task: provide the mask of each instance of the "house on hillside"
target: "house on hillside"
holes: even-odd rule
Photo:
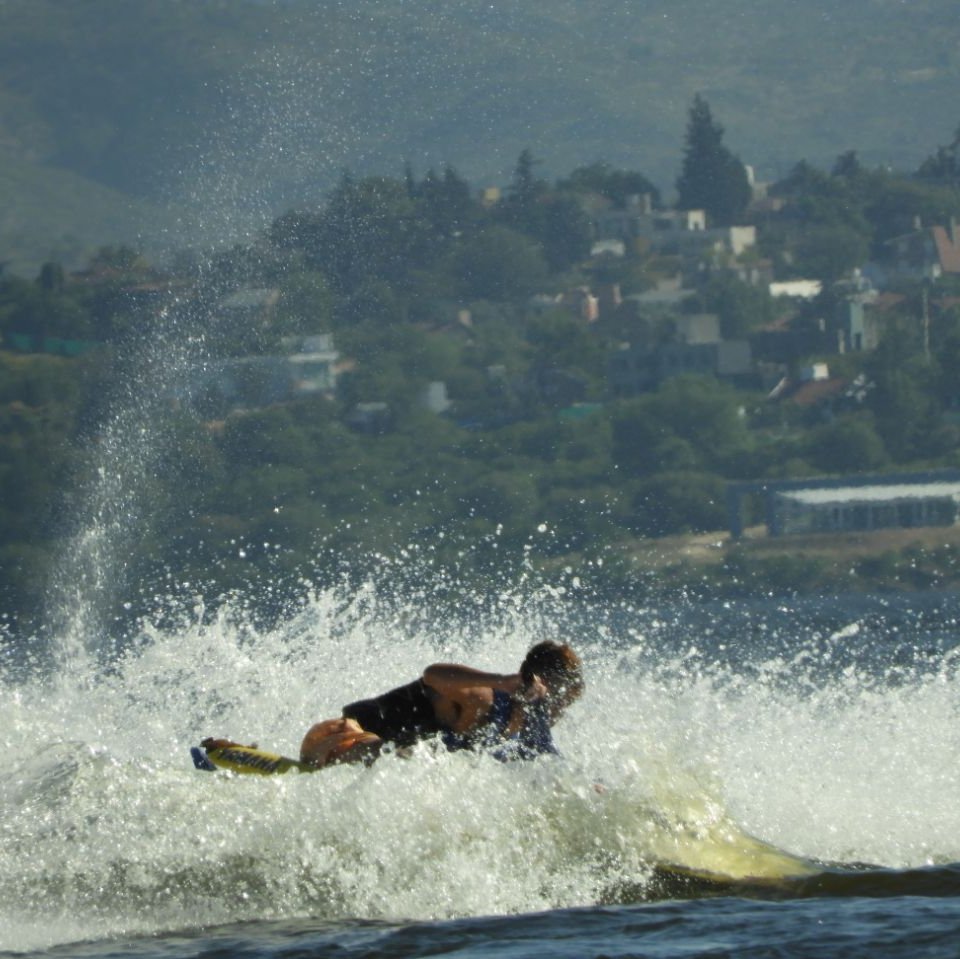
[[[871,268],[881,286],[897,279],[924,280],[934,281],[944,275],[960,275],[960,232],[956,221],[952,216],[946,225],[923,226],[919,218],[915,218],[913,230],[885,242],[881,256]]]
[[[694,344],[717,343],[722,340],[719,315],[710,313],[679,314],[673,320],[674,339],[678,344]]]
[[[721,338],[719,319],[715,314],[679,314],[671,318],[672,334],[667,341],[658,340],[646,325],[646,334],[614,351],[608,359],[607,372],[608,383],[615,396],[627,396],[654,389],[668,377],[684,374],[697,374],[715,377],[744,385],[755,375],[750,344],[745,340],[725,340]]]
[[[654,210],[649,195],[631,197],[624,208],[614,208],[597,211],[591,216],[595,241],[619,240],[636,248],[641,247],[664,254],[676,254],[687,257],[697,256],[714,251],[723,251],[737,256],[756,245],[756,231],[754,226],[736,226],[720,228],[708,228],[704,210]]]
[[[449,398],[445,381],[430,381],[421,393],[421,405],[430,412],[439,415],[449,412],[453,404]]]
[[[846,291],[839,287],[835,306],[818,314],[814,312],[808,299],[814,298],[821,284],[815,281],[796,281],[792,284],[772,284],[771,292],[784,297],[808,301],[791,315],[780,317],[774,324],[752,332],[750,338],[755,357],[760,360],[785,364],[791,364],[815,354],[825,355],[869,351],[878,347],[882,327],[882,313],[876,306],[884,302],[884,294],[879,295],[867,284],[856,278],[852,286]]]
[[[312,394],[333,395],[336,389],[339,357],[331,333],[284,338],[282,345],[287,352],[274,355],[253,355],[226,358],[204,365],[196,370],[185,391],[187,402],[224,412],[234,409],[253,409],[276,403],[288,402]]]
[[[844,298],[837,303],[834,313],[832,326],[836,339],[836,352],[841,353],[871,351],[878,347],[880,340],[880,324],[876,313],[867,309],[873,300],[863,296],[855,295]]]
[[[260,323],[269,317],[275,309],[280,299],[280,290],[273,288],[244,288],[235,291],[222,299],[217,305],[217,315],[236,323]]]
[[[672,277],[658,279],[653,287],[640,293],[630,294],[621,298],[619,309],[624,315],[641,316],[653,312],[670,312],[679,311],[685,302],[696,295],[696,291],[683,286],[683,276],[677,275]]]
[[[586,285],[565,290],[559,297],[559,305],[574,314],[580,319],[587,323],[595,323],[599,316],[599,303],[598,298]]]
[[[286,357],[290,378],[290,388],[293,396],[315,393],[326,393],[331,394],[335,391],[338,366],[340,355],[334,346],[332,334],[317,334],[308,336],[285,338],[282,344],[289,352]]]
[[[830,352],[830,346],[824,328],[819,324],[800,324],[795,315],[781,319],[770,325],[749,333],[749,339],[754,357],[759,362],[778,365],[782,367],[814,354]]]
[[[796,279],[785,281],[777,281],[769,283],[768,290],[771,296],[776,299],[783,298],[802,300],[814,300],[822,291],[822,282],[818,280],[804,279]]]
[[[599,316],[600,310],[598,297],[585,285],[568,289],[559,294],[536,294],[528,300],[528,305],[531,310],[540,313],[559,309],[571,314],[589,324],[595,323]]]
[[[808,411],[824,421],[829,421],[837,414],[862,407],[872,386],[862,373],[852,380],[830,375],[828,365],[824,363],[815,363],[802,369],[797,377],[784,376],[767,395],[767,402],[786,403]]]
[[[701,271],[704,279],[708,279],[714,275],[732,277],[748,285],[756,287],[768,287],[773,283],[774,267],[772,260],[764,258],[749,262],[741,262],[737,260],[716,264],[708,264],[706,269]]]
[[[590,254],[591,258],[596,259],[608,258],[618,260],[626,256],[626,245],[622,239],[608,238],[594,241],[591,247]]]

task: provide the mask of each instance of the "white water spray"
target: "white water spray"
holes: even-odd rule
[[[311,721],[336,714],[342,704],[410,679],[432,660],[459,660],[494,669],[514,668],[529,645],[548,632],[567,636],[580,603],[543,592],[499,597],[499,609],[514,611],[468,625],[441,618],[410,631],[402,621],[429,618],[422,609],[381,602],[374,584],[356,593],[318,591],[291,620],[265,631],[231,608],[170,630],[149,628],[111,663],[72,662],[69,673],[5,683],[0,708],[0,930],[0,949],[37,948],[60,941],[242,920],[287,917],[421,919],[523,911],[595,903],[642,884],[656,861],[685,862],[694,868],[746,868],[748,833],[804,856],[902,867],[960,860],[960,815],[955,804],[960,739],[954,732],[958,701],[954,662],[895,674],[845,669],[824,673],[810,656],[767,657],[740,669],[665,639],[650,622],[683,624],[683,610],[611,618],[597,609],[594,634],[579,633],[589,679],[587,694],[556,729],[565,760],[503,766],[484,756],[447,755],[422,746],[409,761],[388,756],[372,768],[338,767],[316,775],[245,779],[194,771],[186,751],[204,735],[225,735],[291,754]]]

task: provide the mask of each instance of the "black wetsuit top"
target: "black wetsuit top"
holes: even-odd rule
[[[422,739],[444,731],[434,712],[431,692],[421,678],[374,698],[362,700],[349,704],[343,708],[342,715],[358,722],[363,729],[399,746],[409,746]]]
[[[408,746],[431,735],[442,734],[442,741],[449,751],[468,749],[489,750],[495,758],[505,761],[516,759],[531,759],[543,754],[557,754],[546,709],[540,704],[529,704],[523,727],[511,737],[506,736],[514,700],[505,692],[494,691],[492,708],[485,724],[469,734],[458,734],[442,725],[435,716],[431,691],[421,678],[374,698],[358,701],[344,706],[342,716],[356,720],[363,729],[399,746]]]

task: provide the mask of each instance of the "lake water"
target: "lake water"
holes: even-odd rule
[[[84,618],[42,654],[7,640],[0,651],[0,953],[52,956],[461,957],[611,956],[957,956],[960,927],[960,689],[956,670],[960,633],[960,601],[943,595],[638,608],[592,606],[574,590],[525,588],[445,618],[423,596],[387,599],[371,584],[356,591],[320,590],[276,628],[257,628],[242,605],[210,615],[199,606],[175,627],[147,626],[119,648],[97,641]],[[307,724],[337,713],[341,704],[412,678],[430,661],[455,660],[495,669],[514,668],[530,643],[548,635],[569,639],[584,653],[589,691],[555,730],[564,759],[503,766],[484,756],[442,754],[422,746],[410,760],[387,756],[370,769],[335,768],[319,774],[240,778],[194,771],[187,749],[205,735],[224,735],[292,754]]]

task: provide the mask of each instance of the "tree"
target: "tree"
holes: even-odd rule
[[[540,162],[533,157],[530,149],[524,149],[519,156],[504,205],[508,221],[525,230],[532,226],[536,226],[536,208],[539,201],[549,189],[547,183],[535,176],[535,167]]]
[[[333,299],[325,275],[314,272],[300,272],[286,279],[281,288],[281,296],[274,319],[274,328],[279,335],[290,334],[309,334],[329,331],[332,325]]]
[[[712,222],[721,225],[732,225],[742,216],[751,198],[751,190],[744,164],[723,145],[723,128],[715,122],[708,103],[698,93],[690,109],[682,171],[676,183],[678,194],[678,206],[685,209],[704,209]]]
[[[590,254],[592,234],[589,220],[578,202],[570,196],[554,195],[545,203],[541,221],[542,225],[541,242],[546,259],[551,270],[558,272],[565,270],[586,259]]]
[[[864,171],[856,150],[849,150],[837,156],[831,175],[835,177],[841,177],[845,179],[854,179],[862,175]]]
[[[445,237],[450,237],[463,228],[474,217],[474,206],[471,196],[469,184],[453,168],[447,165],[441,178],[431,169],[421,183],[412,185],[413,195],[416,202],[418,214],[424,219],[435,234]]]
[[[955,407],[960,390],[960,306],[955,306],[949,309],[940,309],[934,315],[934,322],[931,329],[931,350],[937,361],[936,391],[942,408]]]
[[[42,265],[38,280],[39,286],[46,292],[55,293],[59,293],[63,292],[65,281],[65,274],[63,266],[58,262],[48,261]]]
[[[748,434],[741,414],[738,394],[729,386],[711,377],[686,375],[673,377],[665,381],[656,392],[621,402],[612,409],[612,458],[617,467],[629,474],[644,476],[668,470],[695,469],[735,472],[728,464],[735,466],[740,455],[748,444]]]
[[[527,322],[525,333],[527,341],[534,347],[538,363],[544,366],[580,371],[599,381],[604,372],[604,352],[596,335],[581,321],[563,312],[540,314]]]
[[[660,204],[660,190],[645,176],[640,172],[616,170],[603,161],[575,169],[567,179],[558,183],[558,189],[581,193],[597,193],[607,198],[618,208],[624,208],[631,196],[650,195],[654,207]]]
[[[538,163],[529,150],[524,150],[518,159],[512,181],[496,215],[502,224],[539,242],[550,269],[555,272],[560,272],[583,260],[589,255],[592,235],[589,220],[576,197],[551,189],[547,183],[535,175],[535,168]]]
[[[684,375],[668,378],[653,395],[653,412],[659,422],[678,436],[690,442],[709,467],[715,467],[723,460],[732,459],[748,443],[747,430],[741,411],[741,398],[731,386],[709,376]]]
[[[539,244],[509,228],[498,226],[491,226],[463,243],[454,258],[453,266],[462,294],[470,298],[506,301],[518,299],[535,292],[546,280],[548,269]]]
[[[418,245],[415,206],[403,182],[388,177],[372,176],[356,181],[347,173],[334,191],[322,216],[314,254],[318,264],[342,292],[351,292],[372,278],[398,284],[405,279],[410,266],[410,250]]]
[[[76,295],[59,289],[54,270],[46,266],[34,283],[12,276],[0,282],[0,333],[16,333],[33,337],[35,349],[41,349],[45,337],[52,336],[73,339],[91,339],[93,335],[93,322],[90,310],[80,303]]]
[[[817,470],[827,473],[846,473],[869,472],[884,467],[888,460],[884,443],[875,428],[870,414],[855,414],[839,418],[814,430],[810,436],[810,461]]]
[[[546,181],[536,176],[535,167],[541,162],[534,158],[530,150],[524,149],[517,160],[512,180],[505,195],[493,210],[495,220],[500,224],[536,240],[541,243],[546,232],[545,219],[545,201],[550,195],[550,187]]]
[[[718,476],[708,473],[685,470],[681,472],[662,472],[640,482],[633,497],[634,530],[642,535],[661,536],[682,532],[703,532],[725,528],[727,521],[725,502],[726,483]]]
[[[900,177],[887,176],[879,179],[871,194],[866,213],[874,227],[876,244],[910,230],[917,217],[924,224],[945,223],[952,217],[960,216],[960,192],[953,188],[936,182],[911,181]]]
[[[827,286],[839,280],[851,270],[865,263],[869,257],[870,249],[869,237],[858,231],[842,224],[813,226],[803,232],[797,243],[795,266],[801,275],[821,280]]]
[[[431,168],[419,183],[408,168],[406,176],[406,190],[414,204],[414,215],[417,227],[408,255],[416,266],[430,269],[443,254],[452,240],[473,229],[481,211],[478,205],[473,202],[469,184],[449,165],[440,176]]]
[[[919,178],[941,184],[955,187],[960,185],[960,127],[959,125],[950,143],[946,146],[941,146],[929,157],[923,162],[917,172]]]
[[[822,194],[830,188],[830,176],[805,160],[799,160],[791,169],[788,175],[774,185],[771,192],[775,195],[796,198],[811,194]]]
[[[918,346],[919,337],[916,330],[895,328],[887,331],[879,346],[869,357],[865,371],[873,384],[867,403],[875,418],[876,430],[883,440],[891,459],[901,463],[935,453],[941,425],[940,411],[930,389],[935,381],[934,371]]]

